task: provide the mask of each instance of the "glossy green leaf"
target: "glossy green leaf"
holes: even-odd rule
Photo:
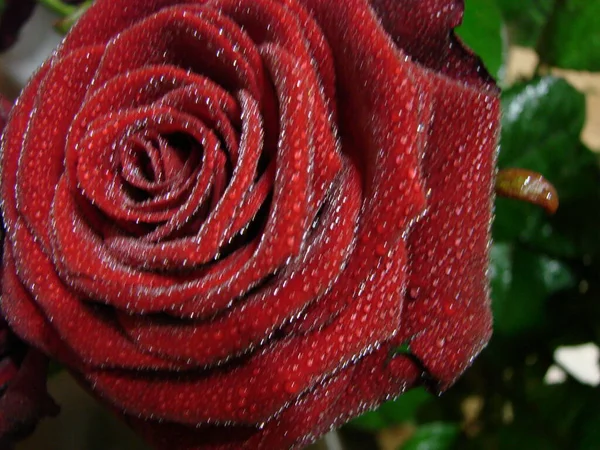
[[[434,397],[422,388],[417,388],[406,392],[402,396],[395,400],[387,402],[382,405],[375,411],[369,412],[352,421],[349,425],[365,430],[378,430],[390,426],[408,422],[414,422],[416,414],[419,408]]]
[[[600,445],[600,411],[591,411],[591,414],[581,418],[584,420],[581,427],[579,442],[577,448],[579,450],[597,450]]]
[[[496,244],[492,247],[490,272],[492,291],[492,306],[494,315],[496,332],[506,335],[513,335],[529,331],[541,330],[547,322],[546,311],[546,302],[550,295],[561,290],[574,286],[575,278],[568,266],[562,262],[521,248],[511,244]]]
[[[512,200],[498,199],[496,205],[496,217],[493,227],[495,240],[505,242],[517,240],[553,255],[572,258],[600,252],[595,224],[600,220],[600,173],[597,156],[579,142],[585,118],[585,100],[583,95],[565,81],[554,77],[544,77],[520,84],[506,91],[502,97],[503,109],[501,147],[499,162],[500,168],[513,167],[526,168],[543,174],[557,189],[561,201],[557,215],[550,217],[537,208]]]
[[[62,17],[67,16],[74,13],[77,8],[76,6],[66,3],[61,0],[38,0],[38,2],[42,4],[50,10]]]
[[[600,0],[556,0],[555,10],[551,17],[542,37],[538,48],[541,61],[546,64],[570,69],[594,71],[600,70],[600,27],[598,23],[600,19]]]
[[[503,16],[509,27],[509,32],[512,43],[525,46],[535,47],[538,41],[542,31],[549,17],[552,8],[553,0],[495,0],[501,11]]]
[[[399,449],[401,450],[449,450],[453,447],[459,435],[460,429],[457,424],[440,422],[438,423],[430,423],[419,427],[412,437]]]
[[[590,386],[583,385],[571,378],[560,384],[548,385],[539,378],[533,379],[529,378],[522,386],[523,390],[513,391],[514,396],[510,399],[513,412],[513,422],[498,429],[498,441],[494,448],[509,450],[522,448],[551,450],[574,449],[586,450],[597,449],[599,443],[597,430],[600,417],[598,410],[598,390]]]
[[[585,120],[585,99],[583,95],[564,80],[560,78],[548,76],[517,85],[503,93],[502,100],[503,113],[502,122],[501,149],[498,163],[502,167],[520,167],[539,171],[552,181],[552,176],[547,171],[553,163],[555,167],[551,167],[554,171],[558,170],[563,158],[579,143],[579,139]]]
[[[500,10],[494,0],[466,0],[464,16],[462,25],[457,29],[457,33],[466,44],[483,60],[484,64],[490,73],[499,80],[503,78],[505,54],[506,54],[506,44],[503,39],[503,29],[502,16]]]
[[[517,240],[544,252],[563,258],[575,258],[589,260],[600,255],[600,242],[597,238],[597,225],[600,221],[600,172],[598,165],[597,156],[581,145],[572,150],[572,157],[563,159],[563,164],[556,172],[549,168],[539,171],[544,174],[550,173],[549,177],[557,188],[560,200],[560,205],[555,216],[549,216],[539,208],[513,200],[498,198],[496,202],[496,218],[493,225],[493,234],[495,239],[502,242]]]
[[[559,442],[553,440],[549,433],[539,430],[527,423],[517,421],[504,427],[499,430],[498,443],[496,447],[499,450],[533,449],[554,450],[563,450],[569,447],[562,447]]]
[[[540,425],[552,429],[552,434],[561,439],[568,439],[572,432],[579,426],[579,422],[585,422],[586,408],[592,401],[596,406],[598,397],[594,393],[595,389],[590,386],[584,385],[569,377],[565,382],[560,384],[550,385],[537,381],[534,386],[526,390],[526,398],[529,405],[539,411],[536,418]]]

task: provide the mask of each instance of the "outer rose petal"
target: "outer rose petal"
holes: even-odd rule
[[[49,415],[57,415],[58,407],[49,396],[46,389],[46,377],[48,365],[48,358],[36,349],[28,346],[17,338],[5,320],[4,301],[0,296],[0,363],[0,449],[12,449],[14,442],[30,433],[42,417]],[[0,97],[0,133],[4,126],[5,113],[10,109],[10,104]],[[0,257],[3,253],[3,228],[0,221]],[[0,281],[0,286],[5,286],[4,282]],[[4,266],[1,272],[6,272]]]
[[[66,364],[76,376],[159,448],[258,449],[298,448],[350,418],[420,383],[438,391],[448,387],[486,344],[491,328],[486,272],[499,106],[496,88],[478,59],[462,46],[451,30],[461,22],[463,3],[457,0],[348,0],[342,3],[325,0],[97,0],[22,94],[4,137],[2,160],[2,208],[8,226],[2,310],[19,336]],[[408,342],[412,355],[395,355],[395,348]]]
[[[48,361],[46,356],[34,349],[28,348],[17,367],[10,357],[4,357],[0,364],[0,448],[11,449],[13,443],[31,432],[39,420],[45,416],[54,415],[58,413],[59,408],[49,396],[46,390],[46,376]],[[5,339],[4,333],[9,334],[8,329],[0,333],[0,339]],[[7,350],[2,348],[3,353]]]

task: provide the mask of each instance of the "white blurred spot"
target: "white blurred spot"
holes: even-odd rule
[[[335,430],[330,432],[324,436],[325,445],[326,445],[328,450],[343,450],[343,446],[339,436]]]
[[[559,347],[554,354],[554,359],[560,367],[570,375],[582,383],[597,387],[600,383],[600,349],[594,343],[582,344],[584,345],[565,347]],[[549,373],[553,370],[552,366],[546,375],[546,380],[550,377]]]
[[[544,378],[544,383],[549,384],[560,384],[567,380],[567,375],[562,369],[555,365],[552,365],[548,370]]]

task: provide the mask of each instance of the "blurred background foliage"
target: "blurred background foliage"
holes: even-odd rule
[[[542,173],[556,186],[562,203],[556,215],[550,217],[541,209],[511,200],[497,199],[489,273],[496,330],[491,342],[459,382],[438,399],[422,389],[413,390],[350,423],[339,432],[345,450],[420,450],[481,449],[492,450],[539,449],[600,450],[600,389],[572,373],[557,360],[557,349],[584,344],[600,344],[600,242],[597,229],[600,219],[600,172],[597,155],[580,139],[587,117],[586,96],[562,77],[566,70],[600,72],[600,0],[466,0],[466,13],[458,34],[481,58],[502,87],[503,125],[498,163],[500,168],[521,167]],[[56,449],[76,448],[79,433],[89,449],[144,448],[142,444],[117,421],[70,387],[64,387],[65,379],[59,374],[53,383],[57,390],[72,394],[74,401],[65,401],[63,416],[71,431],[57,434],[67,441],[51,443],[50,439],[54,421],[45,421],[36,434],[39,440],[25,443],[23,448],[39,449],[40,441]],[[508,56],[514,47],[529,48],[538,59],[532,75],[518,79],[507,77]],[[69,26],[92,1],[72,0],[38,0],[64,17],[56,25],[59,30]],[[33,0],[0,0],[0,10],[18,5],[24,21],[31,12]],[[4,46],[13,45],[14,35],[2,36]],[[57,4],[69,4],[62,13],[55,9]],[[553,381],[547,376],[553,371],[559,375]]]
[[[419,389],[410,392],[357,419],[341,431],[348,449],[380,448],[406,450],[484,449],[489,450],[537,449],[600,450],[600,389],[561,369],[555,357],[557,349],[583,344],[600,344],[600,242],[597,229],[600,222],[600,173],[597,154],[580,141],[586,117],[585,95],[555,73],[565,73],[559,69],[597,72],[600,68],[600,0],[466,0],[466,15],[457,33],[478,54],[504,89],[502,96],[503,113],[499,168],[520,167],[540,172],[557,187],[561,204],[554,217],[533,206],[501,198],[496,200],[490,275],[495,333],[490,343],[459,382],[439,398]],[[537,53],[538,62],[533,75],[524,79],[506,80],[506,67],[509,48],[528,47]],[[552,380],[548,372],[558,372],[558,378]]]

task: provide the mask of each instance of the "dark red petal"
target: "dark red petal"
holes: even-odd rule
[[[95,82],[101,84],[117,75],[148,65],[160,65],[177,67],[207,76],[229,90],[245,89],[258,98],[261,81],[242,53],[235,50],[235,42],[230,42],[228,37],[219,32],[218,24],[214,25],[198,16],[189,10],[181,8],[173,8],[164,10],[125,30],[107,45],[103,60],[96,74]],[[140,35],[147,36],[144,40],[139,40]],[[129,58],[122,58],[123,54],[129,54]],[[247,40],[241,40],[243,45]]]
[[[331,62],[328,49],[318,43],[314,35],[318,29],[316,23],[306,15],[303,8],[293,0],[278,1],[286,6],[284,8],[269,0],[254,0],[251,8],[244,8],[235,0],[213,0],[213,4],[246,29],[256,42],[269,42],[283,48],[297,60],[297,64],[305,64],[304,77],[313,90],[312,95],[311,110],[313,114],[313,146],[319,150],[314,153],[314,164],[312,172],[313,198],[313,209],[317,209],[341,166],[340,156],[331,131],[331,119],[336,119],[336,108],[323,102],[331,99],[322,95],[333,95],[335,78],[331,71]],[[316,54],[325,58],[319,62],[310,58]],[[268,126],[271,122],[267,116],[265,121]],[[310,70],[314,67],[318,72]]]
[[[45,355],[30,347],[14,335],[5,318],[7,308],[14,319],[15,310],[12,306],[10,301],[6,301],[5,296],[0,296],[0,308],[2,312],[0,316],[0,449],[13,448],[14,441],[21,439],[32,431],[38,421],[46,415],[56,415],[59,409],[49,396],[46,389],[46,381],[48,361]],[[0,227],[0,241],[3,263],[0,284],[5,292],[10,292],[12,287],[9,278],[16,279],[14,272],[14,266],[11,262],[10,244],[2,246],[3,235]],[[24,327],[35,328],[39,324],[36,312],[29,322],[28,310],[24,315],[20,315],[17,326],[26,321]]]
[[[142,2],[136,2],[132,4],[131,0],[111,0],[102,2],[96,1],[76,23],[59,49],[57,56],[63,57],[68,53],[82,47],[107,44],[109,40],[138,21],[156,12],[162,8],[185,2],[181,0],[146,0]]]
[[[151,105],[158,102],[171,92],[175,92],[178,88],[194,85],[198,89],[206,90],[214,103],[219,105],[234,124],[239,116],[239,107],[232,96],[216,84],[205,78],[174,67],[152,66],[147,66],[123,75],[118,75],[100,87],[89,91],[69,131],[65,160],[66,172],[69,176],[73,191],[77,190],[75,170],[79,156],[79,148],[80,142],[88,131],[91,124],[104,117],[105,121],[110,120],[112,113],[127,109],[133,109]],[[128,88],[123,90],[124,85]]]
[[[48,62],[40,67],[23,91],[18,101],[12,109],[12,117],[2,134],[2,150],[0,154],[2,170],[1,174],[2,212],[5,229],[8,237],[10,236],[18,218],[15,189],[17,184],[17,173],[22,145],[29,125],[31,112],[35,104],[37,92],[50,67]]]
[[[54,249],[56,253],[55,261],[57,268],[72,287],[87,293],[91,298],[106,298],[106,301],[132,311],[139,310],[143,312],[147,308],[163,309],[172,305],[179,299],[184,302],[192,296],[209,291],[233,277],[247,262],[256,249],[256,244],[252,243],[208,270],[202,269],[189,275],[165,274],[140,271],[124,265],[113,259],[103,244],[101,239],[87,223],[88,216],[83,215],[72,196],[64,178],[58,185],[54,213],[55,229],[62,231],[55,235]],[[114,292],[119,292],[119,296],[115,296]],[[137,302],[142,303],[139,308]]]
[[[145,316],[122,316],[122,324],[134,340],[150,352],[156,352],[164,356],[196,361],[201,364],[208,364],[227,359],[253,348],[284,323],[292,320],[314,299],[322,295],[330,288],[354,246],[352,225],[357,219],[361,202],[359,177],[357,172],[349,168],[341,179],[330,204],[326,206],[317,230],[307,239],[303,254],[284,271],[276,276],[269,285],[258,292],[245,298],[243,303],[232,308],[223,316],[211,320],[183,322],[163,320]],[[323,258],[324,253],[330,257]]]
[[[258,427],[234,427],[204,426],[200,428],[129,418],[130,423],[146,437],[158,449],[166,449],[175,445],[182,450],[202,449],[207,450],[245,450],[287,448],[299,449],[312,442],[315,436],[323,434],[333,427],[343,423],[373,405],[400,394],[415,385],[420,375],[420,369],[407,358],[401,357],[390,362],[387,347],[371,355],[367,356],[358,363],[347,368],[333,378],[299,399],[276,418]]]
[[[240,102],[242,106],[242,122],[243,126],[238,153],[234,158],[234,170],[228,185],[220,201],[211,209],[207,218],[193,238],[170,242],[181,249],[181,253],[187,257],[189,253],[188,246],[201,244],[203,252],[211,258],[217,254],[224,241],[233,238],[233,232],[225,233],[232,229],[231,225],[236,214],[236,208],[249,190],[254,178],[262,146],[262,124],[257,102],[244,91],[240,95]],[[162,243],[158,245],[142,242],[135,238],[121,237],[117,237],[107,240],[106,245],[110,247],[118,259],[139,267],[154,267],[151,262],[156,261],[156,268],[165,267],[164,254],[164,247],[170,243]],[[199,94],[198,89],[193,85],[185,90],[185,100],[190,94],[197,98],[203,98]],[[190,264],[196,261],[189,261]],[[167,104],[171,105],[170,100]]]
[[[50,320],[60,336],[86,364],[103,366],[173,368],[182,366],[142,353],[123,335],[110,317],[88,305],[82,303],[63,283],[58,277],[53,266],[22,222],[17,222],[14,232],[14,254],[17,271],[27,289],[36,300],[37,305]]]
[[[59,408],[49,396],[46,389],[46,377],[48,362],[46,356],[33,349],[28,349],[16,373],[9,383],[5,390],[0,396],[0,448],[10,448],[13,441],[28,434],[39,420],[45,416],[58,414]]]
[[[489,339],[491,332],[491,316],[487,275],[489,239],[492,205],[493,178],[498,129],[491,125],[499,122],[500,107],[498,99],[464,87],[451,87],[448,79],[429,74],[421,83],[430,85],[435,114],[427,132],[429,149],[423,163],[423,169],[428,174],[427,185],[430,190],[427,213],[413,228],[409,237],[410,267],[410,279],[408,293],[412,300],[407,307],[403,336],[411,340],[411,352],[419,357],[430,373],[440,384],[440,389],[445,389],[472,361]],[[469,125],[457,128],[456,123]],[[443,120],[447,117],[453,117],[453,121]]]
[[[190,282],[173,287],[172,281],[150,273],[134,273],[125,277],[126,271],[110,263],[95,250],[90,251],[84,248],[95,244],[88,238],[67,236],[79,230],[72,227],[73,219],[65,215],[75,207],[65,205],[68,200],[63,194],[61,201],[61,207],[56,213],[56,221],[60,220],[58,239],[62,241],[62,252],[69,248],[72,256],[68,267],[78,268],[72,274],[89,274],[90,279],[97,277],[100,270],[103,275],[92,294],[111,304],[121,303],[131,310],[149,311],[164,310],[168,304],[175,314],[195,315],[217,310],[270,274],[288,258],[298,252],[302,242],[302,238],[309,225],[305,212],[309,199],[308,172],[309,156],[305,149],[311,149],[309,134],[305,128],[308,121],[308,87],[301,82],[301,68],[296,66],[281,52],[281,63],[275,60],[270,50],[266,50],[268,63],[273,73],[280,97],[282,130],[275,179],[275,190],[270,214],[257,251],[244,267],[221,290],[210,296],[199,297],[197,301],[184,303],[194,295],[207,292]],[[175,245],[163,245],[160,257],[167,265],[172,258],[180,258],[190,264],[208,261],[212,256],[202,246],[186,247],[185,253],[180,253]],[[151,297],[147,288],[164,286],[169,294],[159,292]],[[105,197],[101,200],[107,207],[111,207],[110,199],[104,190],[95,190],[96,194]],[[81,169],[80,180],[89,183],[89,190],[93,192],[95,184],[83,179],[88,170]],[[92,170],[98,171],[97,179],[101,181],[102,171],[96,166],[104,160],[97,160]],[[134,277],[136,281],[131,283],[131,291],[124,289]],[[116,290],[121,292],[120,296],[114,296]],[[144,278],[149,281],[140,283]]]
[[[475,88],[489,90],[493,93],[498,93],[492,78],[486,71],[481,60],[469,50],[465,48],[457,37],[453,29],[461,24],[464,10],[464,0],[403,0],[399,2],[395,0],[368,0],[381,21],[383,26],[399,48],[412,57],[415,61],[429,69],[452,78],[461,83],[466,83]]]
[[[212,131],[192,116],[167,107],[125,110],[115,114],[109,119],[98,124],[91,123],[89,132],[81,141],[79,147],[79,156],[76,172],[78,184],[82,193],[105,214],[115,219],[152,222],[172,219],[175,215],[190,215],[183,205],[173,206],[173,211],[168,210],[169,204],[165,205],[165,209],[147,209],[130,201],[123,186],[123,180],[119,177],[113,148],[128,134],[138,133],[146,129],[152,129],[165,134],[181,132],[187,134],[202,146],[202,162],[192,176],[191,191],[185,201],[193,208],[201,204],[201,198],[207,196],[218,146],[218,140]]]
[[[401,60],[391,43],[376,25],[375,18],[368,8],[358,6],[361,2],[357,0],[355,7],[337,10],[330,9],[325,2],[313,2],[317,16],[337,57],[340,97],[340,120],[344,137],[343,148],[362,166],[365,200],[357,230],[358,244],[337,286],[324,298],[313,305],[302,322],[293,326],[298,331],[318,327],[343,311],[353,299],[352,294],[394,245],[403,245],[402,236],[424,210],[425,198],[420,167],[425,140],[420,131],[427,118],[427,94],[414,81],[413,69]],[[351,47],[346,42],[348,29],[366,30],[353,38]],[[388,86],[396,86],[392,91]]]
[[[404,260],[401,256],[402,248],[398,247],[390,250],[378,269],[373,271],[369,278],[371,282],[361,291],[355,293],[355,302],[332,323],[308,336],[298,336],[283,340],[248,359],[244,364],[227,371],[216,371],[187,377],[168,375],[149,375],[111,371],[97,371],[89,374],[89,381],[110,401],[124,409],[146,417],[156,417],[188,424],[207,423],[235,423],[258,424],[265,422],[300,394],[312,388],[327,375],[352,362],[355,357],[374,348],[394,335],[399,324],[402,305],[402,270]],[[242,401],[238,394],[241,387],[248,390]]]
[[[51,188],[56,185],[64,169],[65,136],[71,124],[72,119],[80,107],[103,51],[101,47],[80,49],[52,65],[40,86],[35,104],[35,109],[21,150],[16,183],[16,195],[19,212],[36,237],[45,251],[49,251],[49,230],[50,212],[55,191]],[[88,70],[77,70],[83,64],[87,66]]]
[[[53,355],[65,364],[80,365],[70,350],[62,340],[21,282],[17,274],[10,244],[6,243],[4,250],[2,265],[2,287],[4,294],[0,299],[0,310],[13,331],[23,340],[47,353]]]

